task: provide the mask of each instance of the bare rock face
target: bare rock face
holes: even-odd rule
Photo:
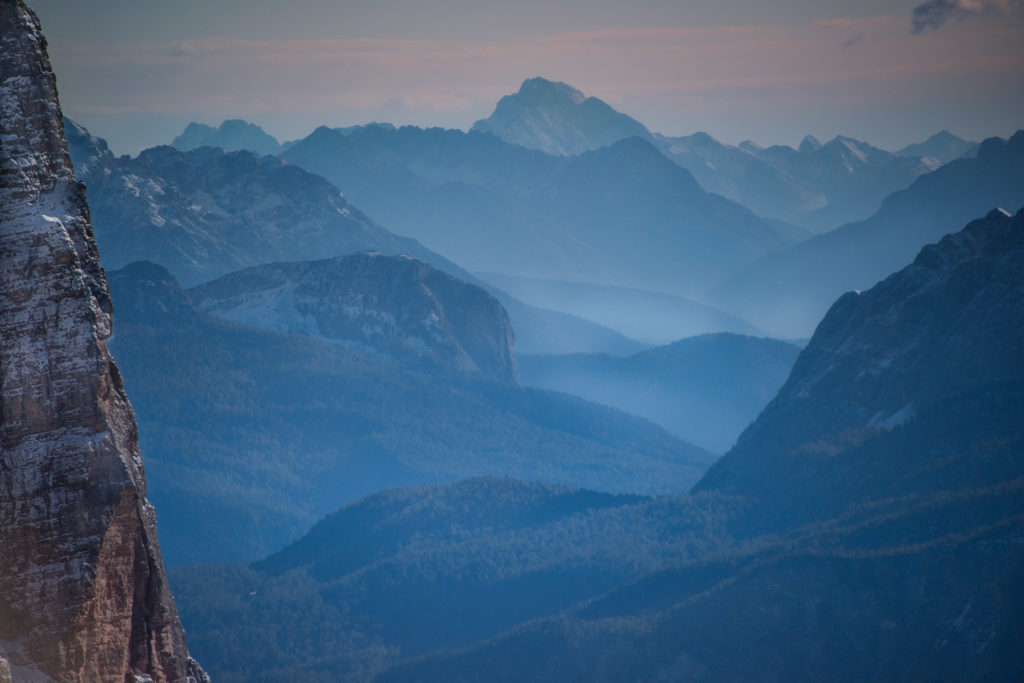
[[[55,83],[37,18],[20,0],[0,0],[0,550],[0,655],[14,671],[36,672],[32,678],[66,681],[193,681],[207,678],[187,653],[183,631],[167,586],[156,536],[154,511],[145,499],[145,482],[134,415],[104,341],[111,335],[111,301],[93,238],[84,189],[75,179],[67,149]]]

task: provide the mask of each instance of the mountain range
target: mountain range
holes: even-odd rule
[[[161,263],[186,285],[193,285],[251,266],[291,260],[312,260],[370,250],[392,255],[407,253],[463,280],[477,282],[468,272],[412,239],[400,237],[377,224],[348,202],[329,181],[268,156],[258,157],[247,151],[229,152],[207,147],[184,152],[168,147],[149,148],[135,158],[113,156],[106,143],[72,121],[65,119],[70,151],[78,176],[88,187],[95,233],[107,267],[118,268],[140,259]],[[579,317],[529,306],[491,288],[509,312],[520,349],[538,353],[591,352],[632,353],[645,347],[621,334]]]
[[[282,154],[284,159],[328,178],[350,198],[396,232],[413,236],[444,256],[472,270],[515,276],[644,289],[701,299],[707,290],[760,259],[767,259],[809,236],[786,221],[798,221],[818,232],[853,218],[869,216],[889,193],[903,188],[942,163],[934,157],[893,154],[842,135],[823,145],[809,135],[798,148],[723,145],[703,133],[677,139],[657,135],[594,98],[586,98],[568,85],[531,78],[517,94],[506,97],[493,118],[479,122],[471,133],[375,125],[342,129],[320,128]],[[554,156],[523,150],[520,145],[556,152],[529,136],[542,130],[547,139],[577,140],[564,150],[576,156]],[[929,144],[943,159],[971,144],[949,135],[937,135]],[[761,220],[701,190],[697,185],[736,199],[773,219]],[[751,329],[719,328],[748,333],[758,328],[787,336],[807,336],[810,330],[753,323]],[[926,239],[888,258],[882,274],[907,259]],[[750,316],[718,293],[709,301],[741,318]],[[820,305],[806,316],[814,322],[838,291],[826,289]],[[619,328],[627,336],[663,343],[671,340]],[[694,176],[681,175],[663,156],[692,171]],[[784,306],[803,311],[803,303],[782,298]],[[516,145],[498,143],[490,133],[504,136]],[[775,316],[758,306],[749,315]],[[983,208],[959,214],[960,223]]]
[[[1020,207],[1024,132],[974,145],[945,133],[895,155],[848,138],[763,149],[749,141],[727,150],[708,136],[669,140],[566,85],[533,78],[469,133],[378,124],[317,131],[286,146],[244,121],[189,128],[172,146],[121,157],[63,116],[39,21],[21,0],[0,0],[0,650],[0,682],[100,681],[210,683],[194,654],[222,681],[1021,680],[1024,630],[1024,212]],[[455,264],[451,251],[520,290],[651,339],[708,324],[811,335],[805,346],[720,331],[649,349],[606,326],[520,301]],[[707,191],[678,159],[728,161],[709,178],[756,189],[817,231],[838,217],[877,212],[820,236]],[[445,244],[444,255],[388,230],[351,205],[342,190],[414,233]],[[523,349],[613,347],[623,354],[526,355]],[[686,442],[646,418],[725,450],[722,458]],[[686,317],[671,325],[641,324],[640,314]],[[548,384],[605,402],[605,406],[531,384]],[[284,158],[218,147],[264,146]]]
[[[747,502],[746,512],[733,517],[728,529],[741,538],[755,536],[742,547],[652,574],[550,618],[529,622],[476,646],[407,661],[381,676],[380,680],[507,680],[822,679],[1014,679],[1023,673],[1015,653],[1021,628],[1016,612],[1024,602],[1017,578],[1024,565],[1021,543],[1024,368],[1019,351],[1024,340],[1021,267],[1024,262],[1024,217],[995,212],[921,252],[913,264],[868,291],[838,300],[798,360],[789,381],[739,442],[694,489],[700,495],[729,494]],[[911,398],[909,411],[893,405]]]
[[[701,132],[677,138],[650,132],[643,124],[566,84],[536,78],[525,80],[518,93],[502,98],[491,117],[477,122],[471,130],[492,133],[507,141],[551,154],[582,154],[630,137],[639,137],[655,144],[669,159],[691,172],[704,190],[716,193],[745,205],[759,215],[793,223],[816,233],[871,215],[886,196],[909,185],[919,175],[963,154],[972,144],[944,131],[918,147],[909,146],[896,154],[841,135],[824,144],[808,135],[797,149],[780,145],[763,148],[748,141],[738,146],[726,145]]]
[[[291,143],[279,143],[277,139],[270,135],[260,126],[238,119],[230,119],[224,121],[216,128],[203,124],[192,122],[169,145],[181,151],[189,151],[202,147],[218,147],[228,151],[250,150],[260,156],[277,154],[287,149]]]
[[[865,221],[850,223],[746,267],[707,294],[708,301],[775,334],[790,337],[808,336],[833,300],[848,290],[866,289],[909,260],[924,245],[960,228],[971,218],[999,206],[1014,212],[1024,204],[1024,132],[1018,132],[1009,139],[989,138],[981,144],[975,157],[958,159],[916,180],[910,187],[887,198],[878,212]]]
[[[573,157],[555,157],[504,142],[493,136],[474,132],[404,127],[394,131],[371,127],[345,135],[322,126],[283,154],[282,159],[328,178],[356,203],[399,234],[409,235],[470,270],[634,287],[683,295],[703,288],[718,277],[762,256],[794,244],[802,236],[790,229],[765,222],[740,205],[703,191],[687,171],[671,163],[652,144],[635,137]]]
[[[1024,596],[1017,579],[1024,566],[1020,537],[1024,496],[1024,364],[1018,350],[1024,345],[1024,211],[1013,217],[996,211],[921,251],[913,263],[870,290],[839,298],[799,357],[789,378],[752,426],[686,497],[622,498],[492,479],[377,494],[332,513],[292,546],[250,565],[179,568],[173,575],[183,613],[223,680],[716,680],[1015,679],[1024,672],[1016,655]],[[278,624],[306,637],[280,642]]]
[[[542,308],[573,314],[595,322],[648,344],[663,345],[688,337],[717,332],[729,332],[748,335],[763,335],[762,331],[747,322],[713,307],[663,292],[555,280],[520,277],[495,273],[476,273],[480,278],[522,301]]]
[[[115,269],[144,258],[164,264],[188,287],[252,265],[287,260],[308,260],[366,250],[409,254],[453,270],[458,268],[410,239],[398,237],[378,225],[351,204],[326,180],[269,156],[256,156],[248,151],[226,152],[218,148],[202,147],[185,153],[166,146],[147,149],[134,158],[113,156],[105,142],[70,120],[64,121],[77,174],[87,186],[98,239],[107,267]]]
[[[923,142],[909,145],[899,150],[898,154],[907,157],[930,157],[943,163],[947,163],[961,157],[968,157],[977,155],[978,144],[962,139],[946,130],[944,130],[931,136]]]
[[[722,333],[691,337],[627,357],[617,357],[606,354],[520,355],[519,364],[522,380],[525,385],[568,393],[648,419],[683,439],[716,453],[725,452],[733,445],[739,435],[763,409],[786,380],[800,350],[796,345],[778,340]]]
[[[447,276],[400,258],[357,256],[306,265],[274,265],[243,271],[185,293],[167,269],[142,261],[108,273],[119,331],[111,343],[138,417],[152,499],[160,512],[168,564],[251,560],[283,546],[339,504],[385,488],[450,481],[471,476],[506,476],[619,493],[667,494],[687,491],[714,460],[710,453],[675,438],[645,420],[565,395],[520,387],[512,381],[508,349],[480,352],[481,342],[505,343],[508,328],[500,313],[462,321],[458,313],[482,303],[493,309],[494,301],[476,287],[447,282]],[[353,330],[347,321],[374,318],[412,321],[405,334],[427,334],[415,321],[444,310],[434,329],[454,330],[449,347],[436,346],[435,355],[448,362],[410,362],[408,352],[395,353],[396,339],[384,328],[354,344],[338,343]],[[284,332],[239,325],[195,309],[191,295],[216,311],[225,302],[247,300],[264,307],[263,326],[276,327],[273,311],[284,317],[305,308],[305,319],[320,321],[317,327]],[[363,311],[352,318],[346,302],[332,283],[358,283]],[[257,296],[273,277],[283,282],[299,274],[274,300]],[[462,350],[479,366],[502,379],[464,370]],[[415,282],[430,283],[432,295],[425,295]],[[411,346],[430,351],[427,341]],[[317,273],[331,277],[318,283]]]

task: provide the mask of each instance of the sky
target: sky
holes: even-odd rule
[[[808,133],[825,141],[841,133],[893,150],[945,129],[972,141],[1024,129],[1024,0],[631,0],[522,0],[512,3],[489,0],[182,0],[27,0],[39,16],[48,41],[64,112],[109,142],[115,153],[130,153],[171,140],[190,120],[214,125],[230,117],[255,122],[283,141],[304,136],[318,125],[341,126],[376,121],[467,129],[476,120],[490,115],[499,97],[516,91],[524,79],[537,76],[566,82],[669,136],[704,131],[726,143],[796,144]]]

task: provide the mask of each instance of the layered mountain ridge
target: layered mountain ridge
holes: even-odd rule
[[[113,156],[107,148],[106,143],[72,122],[67,122],[72,153],[82,179],[89,188],[98,240],[104,251],[104,262],[114,270],[142,258],[158,262],[171,269],[188,287],[249,266],[278,261],[313,259],[370,249],[439,260],[418,243],[389,233],[354,207],[327,181],[269,156],[258,157],[247,151],[226,152],[219,148],[200,148],[186,152],[164,146],[145,150],[135,158]]]
[[[1021,269],[1024,265],[1024,213],[996,211],[921,251],[915,262],[868,291],[839,299],[799,358],[790,380],[735,447],[711,469],[694,491],[741,503],[726,526],[738,542],[731,550],[658,571],[548,618],[522,624],[473,647],[406,660],[378,677],[382,680],[598,680],[832,680],[1018,679],[1024,671],[1016,654],[1021,630],[1024,500],[1024,365],[1019,352],[1024,340]]]
[[[524,301],[543,308],[575,314],[626,334],[647,344],[663,345],[688,337],[718,332],[763,336],[763,332],[745,321],[715,308],[680,297],[662,292],[548,279],[526,278],[494,273],[478,273],[479,277]]]
[[[912,264],[864,292],[849,292],[836,300],[794,366],[792,374],[775,399],[741,437],[735,449],[708,473],[697,488],[733,490],[740,485],[765,497],[769,491],[758,486],[767,468],[777,473],[782,468],[799,467],[800,460],[846,448],[857,441],[907,422],[934,404],[992,385],[1024,381],[1024,309],[1024,209],[1013,216],[1002,210],[994,210],[984,217],[922,249]],[[770,495],[785,495],[782,488]]]
[[[656,498],[612,497],[493,479],[376,494],[332,513],[294,545],[251,566],[185,567],[176,574],[188,612],[228,681],[314,677],[393,681],[734,680],[1015,680],[1024,674],[1017,654],[1021,632],[1024,500],[1024,364],[1018,351],[1024,344],[1024,216],[996,211],[921,251],[915,262],[870,290],[839,299],[802,353],[789,380],[736,447],[714,466],[691,495]],[[275,625],[284,619],[312,637],[273,653]],[[335,654],[327,659],[302,652],[300,644],[313,641]],[[245,622],[246,636],[233,639],[219,624]]]
[[[411,260],[360,255],[319,263],[279,264],[257,268],[211,283],[210,301],[228,301],[251,290],[237,282],[252,277],[260,286],[281,283],[288,274],[299,275],[280,298],[287,320],[303,301],[302,287],[311,286],[309,318],[319,318],[327,333],[351,331],[345,308],[346,281],[376,299],[371,310],[420,324],[420,315],[441,310],[459,345],[477,365],[503,378],[501,382],[481,372],[453,372],[450,365],[420,362],[387,350],[395,341],[384,340],[382,350],[236,323],[197,310],[168,270],[151,263],[134,263],[108,275],[118,311],[118,333],[110,346],[125,374],[141,428],[153,500],[162,511],[161,526],[169,564],[254,560],[294,540],[317,519],[341,504],[385,488],[452,481],[472,476],[503,476],[614,492],[679,493],[691,488],[715,457],[641,419],[570,396],[521,387],[510,381],[509,352],[487,347],[507,343],[507,324],[490,297]],[[456,308],[480,298],[485,316],[461,320]],[[349,274],[334,272],[352,264],[360,266]],[[420,274],[433,293],[421,291]],[[273,322],[273,306],[261,306]]]
[[[184,131],[169,144],[180,151],[189,151],[202,147],[218,147],[228,151],[237,151],[248,150],[260,155],[278,154],[288,148],[289,143],[281,143],[275,138],[264,131],[262,127],[239,119],[224,120],[217,128],[194,122],[188,124]]]
[[[520,355],[519,364],[523,384],[569,393],[646,418],[685,440],[717,453],[725,452],[735,443],[738,436],[773,398],[788,376],[799,351],[798,346],[779,340],[718,333],[691,337],[626,357],[616,357],[605,354]]]
[[[953,136],[939,134],[918,148],[910,146],[896,154],[841,135],[823,144],[808,135],[797,149],[781,145],[763,148],[749,142],[734,146],[720,143],[705,132],[673,137],[650,132],[644,125],[594,97],[587,97],[569,85],[536,78],[526,80],[518,93],[502,98],[491,117],[476,123],[471,130],[491,133],[511,143],[557,155],[579,155],[635,136],[652,143],[669,159],[692,173],[703,189],[741,203],[759,215],[785,221],[817,233],[869,216],[886,196],[909,185],[918,176],[964,153],[971,144]]]
[[[84,187],[75,179],[65,139],[55,82],[37,17],[19,0],[0,2],[0,337],[0,597],[0,663],[13,665],[14,679],[73,681],[205,681],[208,677],[190,657],[163,569],[154,511],[148,501],[134,415],[106,343],[112,334],[111,300],[94,241]]]
[[[962,228],[969,221],[999,206],[1013,212],[1024,206],[1024,130],[1007,139],[990,138],[982,143],[975,157],[957,159],[919,178],[909,187],[888,197],[873,216],[812,238],[778,254],[770,255],[740,270],[708,293],[707,301],[784,337],[808,336],[834,300],[846,291],[868,288],[912,259],[922,247]]]
[[[976,153],[978,143],[965,140],[951,133],[947,130],[942,130],[922,142],[908,145],[898,151],[901,156],[916,156],[920,157],[927,156],[938,160],[943,163],[947,163],[956,159]]]
[[[148,149],[135,158],[113,156],[104,141],[70,120],[65,120],[73,163],[90,190],[97,239],[108,267],[117,268],[142,259],[162,264],[189,287],[247,267],[283,261],[312,260],[370,250],[390,255],[408,254],[462,280],[479,284],[467,271],[412,239],[401,237],[376,224],[351,204],[327,180],[269,157],[257,157],[248,151],[228,152],[208,147],[185,152],[166,147]],[[637,351],[644,346],[610,329],[571,315],[529,306],[500,291],[490,290],[508,310],[521,348],[536,352],[601,351],[617,353]],[[334,135],[348,135],[358,131],[330,132]],[[376,124],[358,130],[382,128]]]
[[[405,127],[395,130],[375,128],[344,134],[322,127],[284,153],[282,159],[330,179],[355,202],[397,232],[409,235],[471,270],[634,287],[684,295],[707,287],[721,274],[799,241],[793,231],[762,220],[743,206],[702,190],[689,172],[668,160],[650,143],[634,137],[572,157],[555,157],[507,143],[487,133]]]

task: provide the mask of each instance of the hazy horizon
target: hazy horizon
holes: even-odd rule
[[[536,76],[565,82],[639,120],[654,132],[681,136],[704,130],[725,143],[796,144],[808,133],[825,140],[842,133],[893,150],[945,129],[971,140],[1012,134],[1024,120],[1024,50],[1018,45],[1024,18],[1019,0],[957,0],[950,2],[810,2],[718,4],[704,1],[671,8],[652,1],[625,8],[614,2],[528,2],[515,7],[479,6],[460,0],[449,0],[426,8],[399,2],[334,4],[319,0],[287,5],[277,0],[229,1],[210,6],[191,0],[168,7],[107,0],[85,6],[65,0],[38,0],[32,4],[46,31],[65,113],[108,141],[118,154],[167,143],[191,121],[214,125],[233,117],[257,123],[281,141],[305,136],[318,125],[341,126],[375,121],[465,129],[491,113],[499,97],[516,91],[524,79]]]

